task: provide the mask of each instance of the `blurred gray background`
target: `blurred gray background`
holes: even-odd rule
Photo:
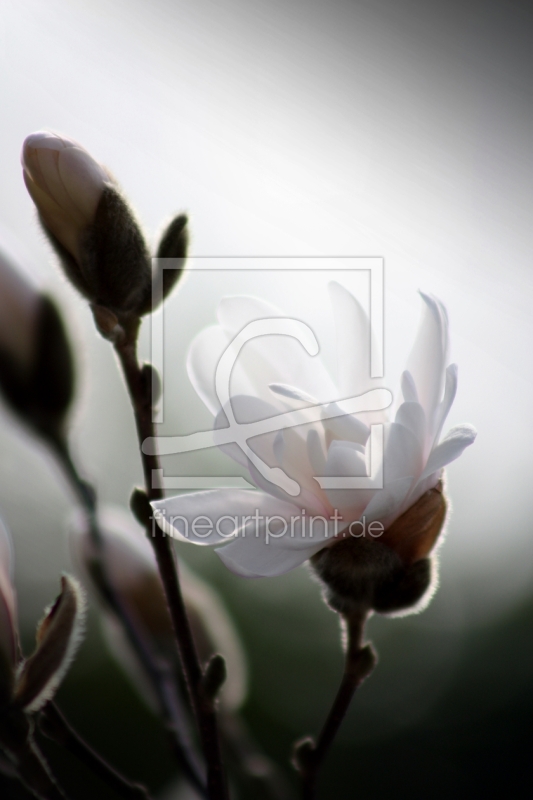
[[[3,241],[62,306],[78,356],[78,399],[72,422],[73,447],[104,501],[124,505],[141,475],[128,405],[109,345],[96,335],[88,309],[63,279],[36,224],[34,210],[22,182],[19,156],[24,136],[43,127],[74,137],[115,173],[153,243],[170,214],[186,209],[191,219],[193,256],[351,255],[384,257],[386,266],[385,366],[388,383],[394,389],[415,332],[420,308],[417,289],[433,292],[447,304],[451,321],[452,359],[459,363],[459,392],[448,423],[472,422],[479,439],[447,473],[453,512],[441,558],[441,587],[430,609],[417,618],[371,621],[370,634],[380,654],[380,667],[358,695],[323,775],[322,797],[331,798],[530,797],[528,761],[531,744],[533,575],[531,522],[532,292],[531,263],[532,109],[531,5],[515,2],[424,3],[420,0],[244,2],[113,0],[28,0],[0,5],[0,230]],[[258,739],[287,772],[290,741],[319,727],[335,690],[341,663],[337,624],[304,567],[277,580],[245,581],[226,572],[214,553],[185,546],[179,553],[221,592],[244,639],[250,662],[251,690],[245,714]],[[3,407],[0,411],[0,508],[15,538],[20,617],[28,642],[43,607],[56,593],[59,571],[70,567],[64,524],[73,500],[48,454]],[[92,614],[88,639],[62,692],[64,705],[83,731],[126,768],[161,789],[174,775],[158,729],[108,655]],[[317,287],[306,294],[296,280],[287,284],[286,301],[258,275],[191,274],[165,311],[165,433],[178,434],[207,427],[210,419],[187,379],[183,360],[194,334],[213,320],[218,299],[226,293],[253,293],[319,314],[327,353],[331,317]],[[190,459],[182,470],[234,473],[221,454],[201,453]],[[75,775],[70,763],[62,765],[67,781]],[[143,332],[143,349],[149,353],[149,331]]]

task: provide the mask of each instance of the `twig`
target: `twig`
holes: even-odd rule
[[[341,683],[334,701],[323,727],[315,743],[308,737],[295,745],[294,762],[302,777],[303,787],[302,800],[315,800],[316,784],[319,769],[331,746],[346,714],[355,691],[372,671],[376,662],[376,657],[371,645],[363,646],[364,629],[367,613],[365,610],[344,618],[346,642],[345,667]]]
[[[66,800],[66,795],[59,786],[48,764],[33,737],[33,722],[23,713],[19,711],[4,714],[0,722],[0,745],[12,764],[19,780],[30,791],[32,795],[40,800]]]
[[[207,767],[209,800],[228,800],[228,794],[223,766],[214,699],[204,689],[203,681],[204,675],[196,650],[180,586],[176,562],[169,538],[158,528],[154,532],[148,524],[147,533],[155,552],[178,645],[183,671],[197,723]],[[154,437],[151,396],[147,389],[137,360],[136,347],[136,335],[131,335],[114,343],[123,370],[133,407],[139,441],[147,496],[149,500],[163,499],[162,489],[153,486],[152,479],[153,471],[160,468],[158,455],[148,455],[142,452],[142,444],[146,438]]]
[[[118,795],[126,800],[152,800],[144,786],[129,781],[116,770],[104,759],[92,749],[70,725],[54,702],[49,702],[40,714],[40,728],[45,735],[67,750],[82,762],[110,788]]]
[[[55,440],[50,443],[72,487],[87,515],[90,534],[94,549],[94,560],[92,566],[92,575],[105,601],[122,626],[130,645],[136,654],[156,694],[169,736],[171,748],[185,775],[202,796],[207,796],[203,771],[188,735],[185,711],[169,669],[155,657],[148,642],[134,621],[113,584],[105,563],[105,539],[100,530],[97,515],[97,501],[95,489],[86,481],[82,479],[67,447],[63,441]]]

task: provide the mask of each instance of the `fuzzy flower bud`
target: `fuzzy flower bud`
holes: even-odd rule
[[[139,314],[147,305],[151,292],[151,272],[145,242],[137,224],[111,176],[84,148],[72,139],[48,132],[36,132],[27,137],[23,145],[22,160],[24,181],[38,211],[43,228],[60,259],[68,278],[92,304],[110,309],[119,315]]]
[[[3,711],[16,709],[21,712],[32,714],[41,709],[46,702],[52,698],[70,666],[83,634],[85,614],[85,603],[82,589],[75,579],[67,575],[62,576],[60,593],[53,604],[46,610],[37,630],[36,647],[32,655],[24,661],[20,651],[18,627],[16,613],[16,598],[13,583],[13,563],[11,539],[7,529],[0,519],[0,720]]]
[[[318,552],[310,560],[312,568],[323,584],[326,600],[332,608],[341,614],[348,616],[362,609],[394,615],[422,610],[430,600],[437,581],[436,564],[430,555],[445,524],[447,506],[441,481],[436,487],[429,490],[412,506],[385,530],[380,539],[364,538],[348,534],[339,542]]]
[[[62,320],[53,302],[35,288],[16,266],[14,261],[4,250],[0,249],[0,391],[12,409],[41,434],[56,437],[60,434],[73,395],[74,385],[74,372],[72,355]]]

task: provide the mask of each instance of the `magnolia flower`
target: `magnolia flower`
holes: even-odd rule
[[[16,611],[16,598],[13,583],[13,561],[11,540],[6,527],[0,519],[0,707],[31,713],[38,711],[55,694],[73,659],[82,637],[85,614],[85,602],[81,587],[75,579],[65,574],[61,579],[61,592],[53,604],[47,609],[37,629],[35,652],[27,660],[21,656]]]
[[[444,521],[445,511],[441,480],[444,467],[459,456],[476,436],[470,425],[458,425],[441,440],[441,432],[457,389],[457,366],[448,365],[448,322],[445,308],[438,299],[423,294],[424,315],[401,382],[401,394],[391,421],[383,410],[348,413],[340,398],[364,394],[377,385],[370,377],[369,321],[356,299],[337,282],[329,287],[338,339],[339,386],[333,382],[319,356],[309,357],[291,336],[260,336],[246,343],[233,369],[229,404],[221,408],[213,376],[221,355],[241,330],[253,320],[279,318],[279,310],[256,299],[245,297],[224,298],[218,307],[218,325],[201,332],[190,348],[188,374],[198,394],[215,416],[216,435],[220,440],[233,414],[240,424],[275,417],[297,407],[309,415],[309,423],[257,435],[248,442],[249,451],[227,442],[221,448],[247,469],[255,490],[216,490],[178,496],[153,503],[159,525],[174,537],[201,545],[220,545],[216,551],[228,569],[244,577],[275,576],[287,572],[320,553],[341,553],[342,540],[379,543],[382,563],[389,552],[404,568],[422,560],[431,552]],[[379,469],[373,473],[370,424],[384,424],[384,448]],[[345,488],[343,480],[367,478],[363,488]],[[281,470],[291,481],[272,481],[276,469]],[[317,422],[316,406],[327,403],[326,410]],[[271,470],[262,470],[258,458]]]
[[[28,423],[44,435],[57,435],[61,430],[73,395],[74,381],[72,355],[60,314],[51,299],[39,291],[17,266],[14,259],[4,250],[0,248],[0,391],[13,409]]]
[[[151,294],[151,273],[148,254],[142,234],[110,173],[90,155],[82,146],[70,138],[47,132],[36,132],[27,137],[23,144],[22,157],[23,175],[26,186],[37,208],[42,225],[60,259],[67,276],[76,287],[96,308],[97,323],[108,333],[114,327],[109,320],[109,310],[117,315],[146,313],[150,306]]]
[[[101,513],[101,529],[104,539],[103,555],[106,570],[114,588],[135,624],[157,658],[162,659],[178,668],[178,657],[172,625],[154,553],[143,531],[129,515],[117,508],[107,507]],[[220,598],[212,588],[199,578],[180,561],[180,582],[200,660],[205,664],[214,653],[222,653],[227,665],[227,677],[221,689],[220,698],[224,711],[234,710],[242,704],[246,693],[246,661],[239,638]],[[77,515],[72,521],[70,541],[74,561],[84,582],[93,589],[104,610],[103,629],[113,654],[150,704],[154,704],[152,693],[133,653],[121,627],[109,611],[92,571],[94,560],[94,545],[84,515]]]

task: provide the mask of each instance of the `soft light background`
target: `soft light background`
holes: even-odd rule
[[[186,208],[191,218],[193,254],[205,256],[328,255],[382,255],[386,265],[386,374],[393,389],[416,329],[419,312],[418,288],[438,294],[450,311],[453,359],[459,363],[459,392],[449,422],[471,421],[480,431],[476,444],[448,471],[454,512],[441,558],[441,590],[425,615],[403,621],[374,620],[369,629],[382,658],[379,668],[355,702],[325,776],[324,797],[385,797],[405,797],[498,796],[500,781],[516,781],[514,796],[520,798],[532,697],[530,632],[533,598],[531,455],[532,374],[531,197],[532,175],[531,8],[519,2],[424,3],[420,0],[360,2],[241,2],[114,0],[28,0],[0,6],[0,217],[2,241],[19,253],[29,272],[61,301],[79,354],[79,398],[72,431],[75,448],[104,500],[125,504],[140,474],[129,411],[108,345],[96,337],[89,313],[52,264],[21,178],[19,155],[24,136],[45,127],[73,136],[115,173],[152,239],[170,214]],[[280,763],[286,763],[291,739],[317,729],[335,689],[340,661],[336,621],[323,607],[305,569],[271,581],[247,582],[225,572],[214,554],[189,548],[179,552],[224,594],[251,656],[252,693],[246,712],[257,737]],[[29,631],[56,589],[58,571],[70,565],[63,523],[73,503],[47,455],[3,409],[0,418],[0,506],[15,536],[21,616]],[[285,305],[275,286],[248,274],[242,281],[223,273],[191,276],[166,307],[166,433],[183,433],[203,428],[210,419],[188,383],[182,362],[193,334],[212,321],[219,296],[244,290]],[[89,641],[66,688],[64,701],[83,727],[125,762],[143,759],[142,725],[124,726],[122,719],[147,720],[101,644],[93,618]],[[331,313],[320,294],[294,280],[286,282],[286,305],[319,314],[327,352]],[[203,453],[186,465],[201,474],[209,464],[233,474],[220,455]],[[161,786],[172,773],[152,752],[150,778]],[[103,713],[116,717],[107,739],[99,721]],[[377,770],[385,750],[391,770]]]

